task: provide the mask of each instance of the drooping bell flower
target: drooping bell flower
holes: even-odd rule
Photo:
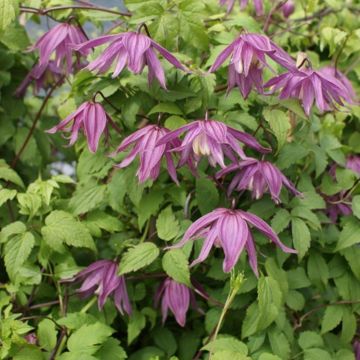
[[[323,197],[326,203],[326,212],[332,223],[336,223],[339,216],[348,216],[352,214],[351,201],[351,196],[346,196],[348,197],[344,198],[345,192],[341,192],[331,196],[323,195]]]
[[[227,58],[231,56],[230,60],[228,82],[228,91],[237,85],[245,99],[248,95],[254,86],[259,93],[263,93],[263,83],[262,74],[265,66],[269,67],[266,60],[266,55],[281,65],[287,68],[293,68],[295,64],[291,57],[285,51],[279,47],[264,35],[256,34],[242,34],[219,54],[214,63],[209,69],[210,73],[215,71],[225,62]]]
[[[284,17],[287,18],[295,11],[295,2],[292,0],[288,0],[281,6],[281,10],[282,12]]]
[[[139,155],[140,163],[137,173],[138,178],[141,183],[149,179],[156,180],[159,175],[161,167],[161,160],[163,156],[165,157],[169,174],[175,183],[178,183],[175,166],[171,155],[170,150],[179,145],[179,139],[173,139],[167,143],[159,144],[159,140],[163,138],[165,135],[170,133],[170,130],[154,125],[148,125],[143,128],[135,132],[123,140],[122,142],[112,155],[114,155],[124,151],[129,147],[133,145],[132,149],[130,152],[120,164],[116,165],[119,168],[127,167]]]
[[[180,167],[187,163],[195,161],[195,165],[199,162],[202,156],[206,156],[208,158],[210,165],[214,167],[218,164],[222,167],[225,167],[224,159],[224,155],[233,160],[236,159],[235,154],[243,159],[247,157],[238,142],[240,142],[260,152],[265,153],[272,151],[260,145],[254,137],[250,135],[232,128],[219,121],[218,120],[196,120],[169,133],[160,140],[158,144],[166,144],[177,139],[180,134],[187,132],[180,145],[170,151],[180,153],[180,158],[178,166]]]
[[[360,156],[355,155],[351,155],[347,157],[346,165],[346,169],[347,168],[359,174],[360,176]]]
[[[50,60],[52,55],[55,54],[54,60],[57,67],[61,69],[65,63],[65,70],[69,73],[73,71],[73,66],[80,67],[81,64],[79,58],[73,63],[73,46],[82,43],[87,40],[86,36],[79,26],[67,23],[62,23],[57,25],[40,37],[40,38],[30,49],[30,51],[39,50],[39,65],[47,64]],[[79,53],[84,56],[88,55],[91,49],[80,49]]]
[[[355,101],[357,97],[353,87],[350,81],[346,76],[346,75],[334,67],[332,66],[327,66],[317,70],[326,78],[328,77],[335,78],[344,86],[346,94],[347,93],[349,97],[349,98]]]
[[[258,275],[256,251],[254,240],[251,231],[250,227],[254,227],[266,236],[286,253],[296,253],[296,250],[286,247],[267,223],[255,215],[238,209],[234,210],[223,208],[218,208],[195,221],[188,229],[185,233],[183,239],[177,244],[169,248],[178,248],[183,246],[189,241],[195,240],[201,238],[205,239],[198,258],[192,262],[192,266],[204,261],[208,256],[212,247],[220,247],[224,250],[225,258],[223,264],[223,272],[230,272],[237,262],[244,248],[248,255],[250,265],[255,274]]]
[[[287,187],[294,195],[300,195],[300,192],[296,190],[295,186],[291,183],[277,167],[270,162],[251,158],[249,158],[233,164],[218,172],[216,177],[219,178],[229,173],[236,171],[236,173],[229,186],[228,191],[229,195],[233,190],[241,191],[246,189],[252,191],[252,195],[254,199],[258,199],[262,197],[265,192],[269,192],[274,202],[280,203],[279,195],[283,186]]]
[[[33,82],[34,84],[34,95],[38,94],[41,89],[46,89],[52,85],[60,81],[63,75],[62,69],[56,65],[55,61],[50,60],[48,63],[42,64],[36,64],[30,71],[15,91],[15,95],[18,97],[24,96],[25,93],[29,85]]]
[[[191,304],[196,309],[196,302],[195,298],[194,291],[185,285],[177,282],[170,278],[166,278],[162,284],[158,287],[155,297],[155,304],[157,307],[161,300],[162,322],[165,323],[168,315],[169,309],[173,314],[177,322],[180,326],[184,327],[186,323],[186,315],[188,310]]]
[[[57,125],[46,131],[51,134],[61,131],[66,132],[71,132],[69,146],[73,145],[77,140],[80,129],[82,129],[87,139],[89,151],[93,152],[93,153],[97,151],[98,146],[101,135],[105,132],[107,137],[107,123],[110,119],[108,114],[105,111],[101,104],[97,103],[94,101],[86,101],[76,111],[63,120]]]
[[[118,266],[116,262],[109,260],[100,260],[93,263],[83,270],[78,273],[71,281],[81,281],[83,282],[80,288],[76,291],[81,297],[86,298],[94,294],[98,295],[98,307],[101,311],[107,299],[112,295],[116,307],[122,315],[126,312],[130,316],[132,311],[128,295],[124,276],[117,276]]]
[[[235,4],[235,0],[219,0],[220,5],[223,6],[227,6],[227,13],[230,13],[232,10]],[[254,0],[254,4],[257,17],[258,16],[262,16],[263,14],[263,4],[262,0]],[[248,4],[249,1],[247,0],[239,0],[239,2],[241,10],[245,9],[245,8]]]
[[[318,109],[322,112],[331,110],[335,108],[335,104],[344,105],[343,100],[349,103],[352,102],[350,94],[339,80],[330,74],[325,75],[320,71],[316,71],[303,65],[308,61],[306,54],[300,53],[298,59],[297,64],[298,68],[275,77],[267,82],[263,87],[269,87],[271,93],[280,90],[279,99],[298,98],[302,103],[305,112],[308,116],[314,101]]]
[[[115,67],[112,76],[114,78],[119,75],[126,66],[133,74],[141,74],[145,66],[148,66],[148,79],[150,84],[156,78],[162,87],[166,89],[166,84],[164,71],[155,51],[156,50],[169,62],[177,68],[185,70],[184,66],[169,52],[149,37],[140,33],[132,32],[128,32],[112,35],[105,35],[88,41],[74,48],[81,51],[89,51],[90,49],[104,44],[110,42],[110,44],[96,59],[88,64],[87,68],[91,71],[95,70],[99,73],[105,73],[115,62]]]

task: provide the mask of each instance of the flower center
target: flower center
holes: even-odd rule
[[[196,137],[193,141],[193,143],[192,145],[194,153],[199,156],[203,155],[204,156],[210,156],[211,154],[210,146],[209,145],[207,135],[203,133],[202,133]]]

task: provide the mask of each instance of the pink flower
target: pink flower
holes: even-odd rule
[[[100,73],[106,72],[115,61],[115,65],[112,77],[116,77],[121,73],[126,65],[133,74],[140,74],[147,64],[149,70],[148,77],[150,84],[156,78],[162,87],[166,88],[164,71],[160,62],[156,55],[155,49],[168,61],[176,67],[180,69],[185,70],[182,64],[169,52],[149,37],[140,33],[129,32],[113,35],[106,35],[86,42],[74,48],[81,51],[88,51],[93,48],[109,42],[110,44],[97,59],[89,63],[87,67],[90,70],[96,70]]]
[[[77,292],[84,298],[88,297],[94,294],[98,294],[98,307],[101,311],[108,297],[112,295],[113,296],[115,305],[122,315],[125,311],[129,316],[132,311],[130,302],[129,300],[124,276],[117,276],[118,266],[116,262],[108,260],[100,260],[93,263],[85,269],[79,272],[71,281],[83,281],[82,285]]]
[[[162,320],[164,324],[168,315],[169,310],[173,313],[177,322],[180,326],[184,327],[186,323],[186,315],[191,303],[196,308],[196,302],[194,293],[192,289],[183,284],[179,283],[174,280],[170,278],[166,278],[162,284],[158,287],[155,297],[155,303],[157,307],[161,299]]]
[[[270,87],[272,93],[281,89],[279,99],[297,98],[301,101],[305,112],[308,116],[314,101],[321,112],[328,111],[335,108],[335,103],[343,106],[343,99],[351,104],[351,96],[339,80],[334,77],[329,75],[325,76],[321,71],[315,71],[307,68],[300,70],[293,70],[275,77],[266,83],[263,87]]]
[[[263,15],[263,4],[262,0],[254,0],[254,4],[257,17]],[[220,0],[219,2],[221,6],[223,6],[227,5],[227,11],[229,14],[232,10],[235,4],[235,0]],[[239,0],[241,10],[243,10],[248,4],[248,0]]]
[[[18,98],[24,95],[29,85],[34,81],[34,93],[37,94],[41,89],[45,89],[52,85],[52,84],[57,82],[61,80],[62,74],[62,70],[58,67],[54,61],[50,60],[49,62],[41,65],[39,64],[35,65],[26,76],[22,82],[16,90],[15,94]]]
[[[48,63],[52,54],[55,54],[55,63],[58,68],[61,68],[64,62],[66,65],[66,71],[71,74],[73,66],[72,51],[73,53],[73,45],[79,44],[87,40],[86,36],[78,26],[66,23],[62,23],[57,25],[40,37],[40,38],[30,49],[30,51],[37,49],[39,50],[39,65],[44,65]],[[80,49],[80,55],[86,55],[89,53],[90,49]],[[78,60],[77,61],[77,66],[81,66]]]
[[[346,168],[347,168],[359,174],[360,176],[360,156],[354,155],[350,155],[347,157]]]
[[[228,91],[237,85],[245,99],[248,95],[254,86],[259,93],[263,93],[263,80],[262,78],[263,68],[268,65],[266,61],[266,55],[286,68],[293,68],[295,64],[291,57],[283,50],[275,44],[266,36],[257,34],[242,34],[219,54],[214,63],[208,71],[212,72],[216,71],[225,61],[231,55],[229,68],[228,83]]]
[[[281,9],[284,17],[287,18],[294,12],[295,8],[295,2],[292,0],[287,0],[285,4],[281,6]]]
[[[277,203],[281,202],[279,196],[283,185],[296,195],[301,195],[294,186],[282,173],[275,165],[267,161],[249,158],[247,159],[233,164],[218,172],[216,176],[219,178],[231,172],[236,171],[236,173],[229,186],[228,191],[229,195],[235,188],[238,192],[247,189],[252,191],[253,198],[258,199],[262,197],[265,192],[270,192],[272,199]]]
[[[296,251],[283,245],[276,234],[267,223],[255,215],[241,210],[233,210],[222,208],[218,208],[194,222],[185,233],[183,239],[177,244],[170,248],[176,248],[181,247],[189,241],[201,238],[205,238],[200,254],[198,258],[192,262],[191,267],[203,261],[208,257],[212,246],[220,247],[224,250],[225,258],[223,264],[223,272],[229,272],[235,266],[244,248],[248,254],[250,265],[255,274],[258,275],[256,252],[254,240],[250,230],[250,226],[255,227],[285,252],[290,253],[296,253]]]
[[[101,138],[102,133],[107,132],[107,122],[109,118],[102,105],[93,101],[86,101],[76,111],[63,120],[58,125],[46,131],[52,134],[60,131],[71,132],[69,146],[73,145],[76,141],[78,137],[79,130],[83,128],[83,130],[88,142],[88,147],[91,152],[96,152],[98,147],[100,136]],[[71,126],[68,125],[72,122]]]
[[[140,159],[140,165],[137,172],[137,175],[140,182],[144,182],[148,179],[156,180],[159,175],[161,166],[161,160],[164,155],[165,157],[170,177],[172,178],[174,182],[178,183],[175,167],[171,155],[169,151],[179,144],[179,140],[173,139],[166,144],[160,144],[158,141],[171,131],[170,130],[154,125],[148,125],[143,128],[135,132],[123,140],[119,147],[117,149],[112,155],[122,152],[132,145],[134,146],[131,151],[121,163],[115,166],[122,168],[127,167],[138,155]]]
[[[239,141],[252,148],[263,153],[271,151],[271,149],[262,147],[253,136],[229,127],[221,122],[213,120],[196,120],[169,133],[160,140],[158,144],[164,144],[175,141],[181,133],[186,132],[186,134],[180,145],[170,151],[181,153],[180,160],[178,166],[181,167],[186,163],[190,163],[194,160],[197,165],[202,156],[206,156],[211,166],[218,164],[222,167],[225,167],[224,158],[224,154],[231,159],[235,160],[234,153],[244,159],[246,156],[243,150],[238,143]]]

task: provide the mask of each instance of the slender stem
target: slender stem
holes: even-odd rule
[[[266,19],[263,29],[264,33],[268,33],[267,32],[271,23],[271,19],[273,14],[285,4],[289,0],[282,0],[284,1],[279,1],[279,2],[274,4],[274,5],[270,11]]]
[[[26,148],[35,130],[37,124],[45,108],[47,103],[54,91],[58,86],[64,79],[63,75],[51,88],[46,95],[40,108],[35,117],[31,127],[21,147],[17,153],[11,164],[12,169],[13,167],[14,169],[16,165],[22,154]]]
[[[97,299],[98,298],[94,296],[80,311],[80,313],[85,313],[96,303]]]
[[[21,6],[20,9],[21,12],[25,12],[32,13],[40,15],[46,15],[50,12],[54,11],[73,10],[88,10],[104,12],[122,16],[132,17],[132,14],[128,12],[122,12],[104,7],[96,6],[74,5],[65,5],[63,6],[57,6],[46,9],[43,9],[31,7]]]

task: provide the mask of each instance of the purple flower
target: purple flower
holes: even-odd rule
[[[360,176],[360,156],[354,155],[350,155],[347,157],[346,168],[347,168],[359,174]]]
[[[336,78],[343,86],[350,99],[355,100],[357,97],[353,87],[351,83],[348,78],[344,74],[334,67],[332,66],[327,66],[320,69],[319,68],[319,73],[320,73],[326,78],[330,77],[331,78]]]
[[[87,40],[85,35],[80,27],[66,23],[62,23],[57,25],[40,37],[40,38],[30,49],[30,51],[37,49],[39,50],[39,65],[43,65],[48,63],[52,54],[55,53],[55,63],[58,68],[61,68],[64,62],[66,65],[66,70],[68,73],[72,72],[73,64],[72,54],[74,45],[82,43]],[[85,56],[89,53],[90,49],[81,49],[80,54]],[[76,66],[80,67],[79,59]]]
[[[343,99],[351,104],[351,98],[349,93],[338,79],[330,75],[325,76],[322,72],[304,68],[300,70],[293,70],[275,77],[266,83],[263,87],[271,87],[271,93],[281,89],[279,99],[297,98],[301,100],[305,113],[309,115],[313,103],[316,102],[317,107],[321,112],[328,111],[335,108],[335,103],[343,106]]]
[[[233,210],[222,208],[218,208],[194,222],[185,233],[183,239],[177,244],[171,247],[175,248],[181,247],[189,241],[201,238],[205,238],[200,254],[198,258],[192,262],[191,266],[204,261],[208,256],[210,251],[213,246],[220,247],[224,250],[225,258],[223,264],[223,272],[229,272],[235,266],[244,248],[247,252],[250,265],[255,274],[258,275],[256,251],[255,244],[250,228],[251,226],[256,228],[285,252],[290,253],[296,253],[296,251],[283,245],[277,235],[267,223],[255,215],[241,210]]]
[[[330,219],[332,223],[336,223],[339,216],[347,216],[352,214],[352,209],[350,204],[351,202],[351,197],[347,196],[345,200],[343,197],[345,194],[345,192],[341,192],[334,195],[329,196],[323,195],[323,197],[326,203],[326,212]],[[348,201],[347,203],[344,201]]]
[[[29,85],[34,81],[34,93],[37,94],[41,89],[45,89],[55,83],[61,80],[62,74],[62,70],[58,67],[54,61],[50,60],[48,63],[42,64],[36,64],[29,72],[16,90],[15,94],[18,98],[24,95]]]
[[[179,145],[179,139],[173,139],[166,144],[159,144],[159,140],[169,133],[170,133],[170,130],[154,125],[148,125],[143,128],[135,132],[123,140],[119,147],[117,149],[112,155],[114,155],[127,149],[129,146],[134,145],[132,149],[125,159],[119,164],[115,166],[122,168],[127,167],[138,155],[140,159],[140,165],[137,172],[137,175],[140,182],[144,182],[148,179],[156,180],[159,175],[161,166],[161,160],[164,155],[165,157],[170,177],[178,184],[175,166],[173,160],[169,151],[174,147]]]
[[[119,75],[126,65],[133,74],[140,74],[147,64],[149,70],[148,75],[149,84],[156,78],[162,87],[166,88],[164,71],[155,51],[156,50],[169,62],[179,69],[185,70],[184,66],[169,52],[149,37],[140,33],[129,32],[119,34],[102,36],[84,43],[75,47],[75,49],[83,51],[89,51],[90,49],[109,42],[110,44],[97,59],[89,63],[87,67],[90,70],[96,70],[100,73],[106,72],[115,61],[115,65],[112,76],[113,78]]]
[[[164,144],[175,141],[181,133],[186,132],[186,134],[180,145],[170,151],[181,153],[180,160],[178,166],[181,167],[186,163],[190,163],[194,160],[196,165],[203,155],[207,157],[211,166],[218,164],[222,167],[225,167],[224,158],[224,154],[231,159],[235,161],[234,153],[244,159],[246,156],[243,150],[238,143],[239,141],[256,150],[265,153],[272,150],[262,147],[253,136],[229,127],[221,122],[213,120],[196,120],[169,133],[160,140],[159,144]]]
[[[28,344],[35,345],[37,342],[37,336],[35,332],[30,332],[32,333],[29,333],[24,337]]]
[[[69,146],[73,145],[77,140],[79,131],[82,127],[88,142],[88,147],[91,152],[96,152],[98,147],[100,137],[102,133],[107,132],[107,124],[109,117],[102,106],[102,105],[93,101],[86,101],[76,111],[63,120],[58,125],[46,131],[52,134],[58,131],[71,132]],[[71,126],[68,125],[72,122]]]
[[[82,285],[77,291],[80,295],[85,298],[94,294],[98,294],[98,307],[101,311],[108,297],[113,296],[115,305],[121,314],[125,312],[130,315],[132,311],[130,302],[129,300],[124,276],[117,276],[118,265],[116,262],[108,260],[100,260],[93,263],[85,269],[81,271],[74,277],[73,281],[83,281]]]
[[[180,326],[184,327],[186,322],[186,314],[191,304],[196,308],[196,303],[194,293],[190,288],[183,284],[179,283],[174,280],[170,278],[166,278],[162,284],[158,287],[155,297],[155,303],[157,307],[161,299],[162,320],[164,324],[168,315],[169,310],[173,313],[177,322]]]
[[[353,348],[355,357],[355,360],[360,360],[360,342],[359,340],[355,340],[353,344]]]
[[[281,9],[284,17],[287,18],[295,11],[295,2],[292,0],[287,0],[284,5],[281,6]]]
[[[254,0],[254,4],[257,17],[263,15],[263,4],[262,0]],[[227,11],[229,14],[232,10],[235,4],[235,0],[219,0],[220,5],[223,6],[227,5]],[[241,10],[242,10],[247,6],[249,1],[247,0],[239,0]]]
[[[237,85],[245,99],[248,95],[254,86],[259,93],[263,93],[263,80],[262,78],[263,68],[268,65],[266,61],[266,56],[268,56],[281,65],[287,68],[293,68],[295,64],[291,57],[283,50],[274,43],[266,36],[257,34],[242,34],[219,54],[214,63],[208,71],[212,72],[216,71],[225,61],[231,55],[229,68],[228,83],[228,91]]]
[[[250,158],[233,164],[218,172],[216,176],[219,178],[231,172],[236,171],[236,173],[229,186],[228,191],[229,195],[235,188],[238,192],[247,189],[251,191],[253,198],[258,199],[262,197],[265,192],[269,192],[272,198],[276,203],[280,203],[279,195],[283,186],[287,187],[294,195],[301,195],[294,186],[282,173],[275,165],[267,161]]]

